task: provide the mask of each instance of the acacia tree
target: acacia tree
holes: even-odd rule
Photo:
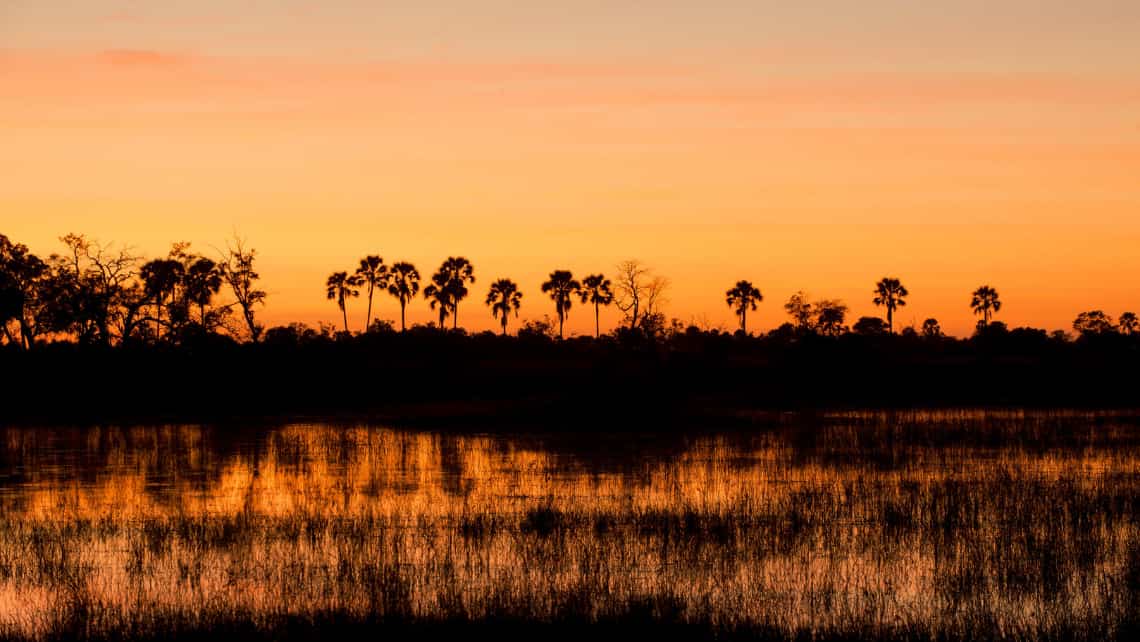
[[[1108,334],[1114,333],[1117,330],[1110,316],[1105,313],[1101,310],[1093,310],[1080,313],[1073,322],[1073,329],[1082,336]]]
[[[848,308],[841,300],[829,300],[825,299],[815,302],[812,306],[812,313],[815,318],[815,327],[820,334],[827,336],[837,336],[846,332],[845,319]]]
[[[264,327],[256,323],[254,306],[263,305],[268,293],[257,288],[256,283],[260,277],[255,269],[256,251],[252,248],[247,249],[242,239],[235,237],[232,244],[228,246],[224,259],[221,263],[221,272],[224,280],[228,284],[237,304],[241,308],[244,321],[252,342],[257,344]]]
[[[326,292],[328,300],[335,300],[338,307],[341,310],[344,324],[344,331],[348,333],[346,302],[348,298],[359,296],[360,277],[342,271],[336,272],[329,276],[326,282]]]
[[[746,319],[748,310],[757,311],[758,303],[762,301],[763,297],[759,289],[753,286],[751,282],[746,280],[739,280],[735,286],[726,292],[726,304],[733,309],[740,322],[740,331],[747,333]]]
[[[988,285],[983,285],[976,289],[972,294],[970,305],[973,312],[978,315],[982,316],[981,322],[983,327],[988,326],[994,313],[1000,311],[1002,303],[996,290]]]
[[[67,255],[52,255],[56,301],[55,326],[59,330],[73,334],[80,343],[101,343],[108,346],[112,341],[112,325],[123,317],[130,302],[128,285],[135,277],[139,259],[127,248],[113,249],[79,234],[68,234],[60,239],[68,249]],[[123,341],[126,337],[120,330],[119,341]]]
[[[550,298],[554,301],[559,323],[559,338],[563,339],[563,331],[564,321],[572,305],[572,296],[581,294],[581,284],[572,277],[572,273],[567,270],[556,270],[551,272],[548,280],[541,285],[542,292],[549,294]]]
[[[399,300],[401,317],[401,332],[406,331],[406,318],[405,313],[407,304],[419,291],[419,285],[420,275],[414,265],[408,262],[397,262],[391,266],[389,273],[388,293]]]
[[[586,277],[582,282],[582,286],[578,293],[583,304],[590,303],[594,305],[595,311],[595,337],[600,337],[600,307],[610,305],[615,298],[611,287],[611,281],[600,274],[594,274]]]
[[[516,283],[509,279],[499,279],[491,284],[486,300],[486,304],[491,307],[492,315],[501,322],[502,335],[506,337],[509,316],[512,310],[517,318],[521,302],[522,294]]]
[[[893,334],[893,314],[896,308],[906,305],[905,298],[909,293],[898,278],[884,277],[877,283],[874,293],[873,303],[877,306],[885,307],[887,311],[887,318],[888,332]]]
[[[813,329],[813,309],[806,293],[801,290],[792,295],[784,305],[784,309],[792,318],[797,329],[801,331],[807,331]]]

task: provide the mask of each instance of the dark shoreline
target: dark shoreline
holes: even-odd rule
[[[0,348],[0,424],[205,422],[336,417],[406,424],[539,424],[557,429],[610,432],[683,429],[695,422],[738,422],[752,412],[979,407],[1127,409],[1140,406],[1140,338],[1119,336],[1065,343],[1017,335],[933,340],[887,336],[800,337],[791,341],[692,333],[661,342],[620,342],[608,338],[535,341],[496,336],[437,333],[370,335],[306,344],[242,344],[220,341],[188,346],[98,347],[51,343],[28,352]]]

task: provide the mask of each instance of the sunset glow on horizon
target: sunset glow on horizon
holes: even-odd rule
[[[522,320],[555,315],[539,285],[554,268],[611,275],[617,262],[635,257],[671,281],[666,316],[713,327],[736,328],[723,293],[739,279],[750,279],[765,295],[749,329],[767,331],[789,320],[781,305],[797,290],[850,305],[849,321],[883,313],[871,304],[873,284],[884,276],[898,276],[912,293],[895,326],[917,325],[934,316],[951,335],[973,330],[969,293],[982,283],[997,287],[1004,303],[998,321],[1066,331],[1079,311],[1140,311],[1140,3],[1118,1],[962,1],[941,8],[889,0],[858,3],[830,0],[806,8],[726,0],[701,4],[666,1],[649,11],[592,1],[524,7],[502,0],[410,3],[386,7],[361,0],[151,3],[81,0],[57,8],[30,0],[0,6],[0,232],[43,256],[63,249],[57,238],[72,231],[155,258],[183,239],[209,255],[237,233],[257,249],[266,291],[265,323],[339,321],[340,311],[324,297],[324,279],[369,254],[415,263],[425,280],[448,255],[468,256],[478,279],[459,309],[459,324],[473,331],[498,328],[483,300],[492,280],[510,276],[523,287]],[[566,330],[592,334],[593,314],[575,302]],[[408,308],[408,323],[432,321],[434,313],[421,298]],[[374,317],[399,319],[396,300],[381,296]],[[363,300],[349,303],[349,323],[361,329]],[[603,311],[603,331],[620,319],[613,308]]]

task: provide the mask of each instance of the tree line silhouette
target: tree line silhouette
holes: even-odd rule
[[[1135,373],[1140,360],[1140,321],[1129,311],[1114,319],[1100,309],[1080,312],[1068,332],[1008,326],[996,318],[1004,302],[992,285],[979,286],[963,301],[978,318],[975,333],[963,339],[945,335],[937,318],[901,329],[895,321],[911,294],[899,277],[887,276],[869,288],[868,297],[884,314],[851,320],[845,302],[796,292],[781,305],[788,322],[762,334],[748,331],[765,298],[760,288],[743,278],[724,291],[724,303],[740,321],[733,331],[689,325],[665,316],[669,281],[638,260],[580,278],[564,268],[551,271],[540,287],[553,313],[540,320],[516,322],[525,294],[516,281],[503,277],[489,281],[483,301],[498,330],[469,333],[460,326],[459,311],[477,285],[475,265],[463,256],[448,257],[427,279],[407,260],[388,264],[377,255],[364,256],[354,269],[330,274],[323,291],[339,312],[338,324],[265,326],[260,318],[268,295],[258,274],[258,252],[239,239],[206,253],[177,242],[164,257],[150,259],[76,235],[67,235],[63,251],[43,258],[0,235],[0,422],[18,416],[30,421],[173,418],[340,412],[386,408],[397,416],[431,416],[452,408],[486,407],[496,423],[511,412],[583,425],[636,427],[719,409],[756,406],[832,406],[974,404],[1046,404],[1135,405],[1140,402]],[[593,310],[595,330],[591,336],[568,336],[564,324],[576,305]],[[436,315],[430,324],[407,324],[407,308],[425,302]],[[379,302],[390,297],[400,305],[400,325],[378,318]],[[351,328],[347,309],[356,298],[364,307],[364,328]],[[607,331],[600,325],[601,310],[609,305],[621,313],[619,324]],[[413,411],[390,410],[420,403]]]
[[[266,303],[267,293],[259,287],[255,250],[237,237],[212,256],[193,252],[188,243],[174,243],[166,257],[146,261],[124,248],[113,248],[74,233],[61,238],[66,250],[43,259],[0,234],[0,336],[5,344],[31,349],[41,338],[70,339],[80,344],[179,343],[223,336],[239,341],[259,342],[267,331],[257,320],[257,310]],[[615,304],[624,318],[614,333],[636,333],[653,340],[688,330],[682,322],[667,320],[662,310],[669,282],[636,259],[619,262],[611,279],[599,272],[578,280],[569,269],[554,269],[540,287],[552,302],[555,322],[533,321],[522,325],[518,334],[564,336],[564,326],[575,301],[593,307],[596,338],[601,338],[600,308]],[[459,330],[459,306],[476,280],[473,262],[462,256],[447,257],[421,289],[421,274],[413,263],[401,260],[388,266],[378,254],[362,257],[354,271],[334,271],[325,282],[326,297],[341,311],[342,334],[351,335],[347,310],[351,298],[366,297],[364,333],[383,331],[392,324],[372,318],[377,295],[387,293],[400,305],[400,332],[407,332],[406,309],[420,294],[438,316],[434,328]],[[898,277],[884,277],[874,285],[871,302],[885,311],[885,319],[863,316],[847,327],[848,306],[838,299],[811,300],[803,290],[792,295],[782,307],[791,320],[767,334],[788,339],[811,333],[825,337],[895,335],[895,311],[907,305],[908,290]],[[1134,312],[1124,312],[1116,321],[1099,309],[1078,314],[1071,327],[1079,336],[1140,334],[1140,325]],[[515,280],[500,278],[492,280],[484,301],[506,337],[511,316],[517,317],[524,294]],[[1000,334],[1008,329],[993,317],[1003,307],[998,291],[987,283],[972,291],[968,306],[978,318],[977,333]],[[749,280],[740,280],[725,292],[725,301],[739,320],[739,334],[748,335],[748,315],[758,310],[764,294]],[[942,338],[939,320],[929,317],[918,327],[903,327],[902,335]],[[297,324],[271,329],[274,334],[305,333],[306,328]],[[1067,333],[1055,330],[1052,338],[1065,341]],[[335,337],[330,327],[321,332]]]

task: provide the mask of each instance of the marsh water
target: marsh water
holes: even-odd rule
[[[406,430],[369,424],[305,423],[264,426],[156,426],[0,429],[0,638],[153,637],[233,626],[277,637],[298,620],[337,625],[504,619],[529,622],[673,622],[721,633],[776,637],[1040,638],[1107,639],[1133,630],[1140,607],[1140,419],[1132,413],[953,411],[758,416],[728,431],[696,427],[684,433],[546,434],[541,431]]]

